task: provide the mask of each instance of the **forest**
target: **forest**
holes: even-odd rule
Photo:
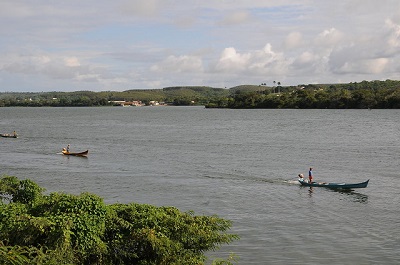
[[[316,85],[312,84],[286,87],[279,86],[262,90],[247,91],[237,90],[229,96],[206,104],[206,108],[230,108],[237,109],[244,108],[248,109],[265,108],[278,109],[276,108],[299,109],[396,109],[400,108],[400,81],[385,80],[387,81],[364,81],[359,83]]]
[[[216,250],[221,244],[226,244],[239,239],[237,235],[228,233],[232,223],[217,216],[202,216],[196,215],[192,212],[182,212],[174,207],[158,207],[150,205],[133,203],[127,204],[116,204],[106,205],[100,197],[95,194],[85,193],[78,195],[55,192],[46,195],[44,189],[29,179],[21,180],[13,176],[2,176],[0,180],[0,264],[7,265],[51,265],[66,264],[70,265],[135,264],[152,265],[191,264],[196,265],[203,264],[207,261],[206,252]],[[211,261],[213,265],[231,265],[237,260],[233,254],[224,259],[220,258]]]
[[[112,106],[117,105],[113,101],[140,101],[147,105],[152,101],[164,102],[169,105],[205,105],[211,100],[215,100],[218,98],[229,95],[229,90],[220,88],[190,86],[192,87],[169,87],[161,89],[143,90],[129,90],[120,92],[114,91],[93,92],[89,91],[61,92],[22,93],[8,92],[0,93],[0,107],[20,106],[25,107],[40,107],[44,106],[59,107],[73,107]]]
[[[59,107],[70,107],[115,106],[117,101],[141,101],[145,105],[149,105],[153,101],[162,102],[166,105],[181,106],[202,105],[208,108],[283,108],[306,109],[357,109],[366,108],[395,109],[400,108],[400,81],[390,80],[376,81],[367,81],[338,84],[302,84],[295,86],[282,86],[280,82],[268,87],[264,82],[258,85],[242,85],[230,88],[218,88],[203,86],[187,86],[167,87],[162,89],[142,90],[112,91],[94,92],[90,91],[58,92],[25,93],[7,92],[0,93],[0,107],[20,106],[25,107],[40,107],[44,106]]]

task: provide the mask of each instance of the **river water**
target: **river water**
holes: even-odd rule
[[[174,206],[183,211],[193,210],[197,215],[216,215],[233,221],[231,232],[239,235],[241,239],[207,254],[211,259],[235,254],[240,264],[400,264],[400,207],[400,110],[246,110],[206,109],[201,107],[93,107],[89,108],[0,108],[0,133],[18,132],[19,139],[0,138],[0,174],[32,179],[49,192],[60,191],[76,194],[87,191],[101,195],[107,203],[124,203],[135,202],[163,206]],[[295,180],[298,173],[306,174],[311,165],[314,169],[314,180],[330,182],[360,182],[370,179],[369,187],[349,192],[334,191],[321,188],[301,188]],[[89,158],[60,156],[60,150],[71,143],[71,150],[77,152],[89,149]]]

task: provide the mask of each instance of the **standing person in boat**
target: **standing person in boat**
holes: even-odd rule
[[[14,129],[13,136],[16,137],[17,137],[17,134],[15,130]]]
[[[312,173],[313,168],[311,167],[310,166],[309,173],[309,183],[312,183],[313,181],[313,171]]]
[[[68,144],[66,150],[69,154],[70,151],[70,144]]]

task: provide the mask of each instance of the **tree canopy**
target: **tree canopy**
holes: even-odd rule
[[[129,90],[120,92],[112,91],[95,92],[87,91],[65,92],[17,93],[12,92],[0,93],[0,107],[18,106],[35,107],[47,106],[58,107],[72,106],[76,107],[85,106],[111,106],[120,101],[140,101],[149,106],[151,101],[163,102],[169,105],[204,105],[209,108],[329,108],[333,109],[356,108],[400,108],[400,81],[388,80],[384,81],[367,81],[338,84],[303,84],[295,86],[282,86],[280,82],[274,82],[274,86],[270,87],[263,83],[259,85],[240,85],[227,89],[202,86],[185,86],[167,87],[162,89],[142,90]]]
[[[65,92],[52,92],[30,93],[16,93],[14,92],[0,93],[0,107],[18,106],[29,107],[39,107],[44,106],[59,107],[72,106],[77,107],[86,106],[90,107],[95,106],[112,106],[114,101],[141,101],[146,104],[152,101],[165,102],[171,105],[206,105],[209,101],[229,94],[229,90],[220,88],[189,86],[191,87],[170,87],[162,89],[144,90],[129,90],[120,92],[112,91],[95,92],[87,91]]]
[[[206,107],[213,108],[281,108],[318,109],[360,109],[365,108],[396,109],[400,108],[400,81],[385,80],[387,81],[376,81],[346,84],[326,85],[301,85],[293,87],[279,87],[278,94],[275,89],[266,89],[262,91],[248,91],[238,90],[231,94],[230,96],[213,101],[206,105]]]
[[[133,203],[105,205],[101,197],[94,194],[86,193],[74,195],[55,192],[48,195],[43,195],[44,189],[30,180],[23,180],[10,176],[3,176],[0,181],[0,264],[132,264],[203,264],[206,260],[205,252],[216,249],[222,244],[227,244],[239,238],[235,235],[227,233],[232,223],[217,216],[197,216],[190,212],[182,212],[174,207],[158,207],[150,205]],[[232,258],[225,260],[216,260],[213,264],[232,264]]]

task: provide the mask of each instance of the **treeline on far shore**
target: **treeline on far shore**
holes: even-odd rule
[[[245,91],[237,90],[231,96],[214,101],[206,105],[206,108],[258,109],[267,108],[275,109],[279,108],[296,109],[362,109],[367,108],[371,109],[375,108],[380,109],[396,109],[400,108],[400,81],[385,80],[387,81],[365,81],[358,83],[323,85],[301,85],[294,87],[284,87],[280,86],[269,89],[254,91]]]
[[[151,102],[162,102],[166,105],[182,106],[197,105],[203,105],[207,108],[276,108],[323,109],[327,108],[334,109],[349,109],[370,108],[393,109],[400,108],[400,81],[391,80],[381,81],[376,80],[338,84],[314,84],[291,86],[281,86],[279,81],[278,86],[254,85],[241,85],[227,89],[202,86],[181,86],[147,90],[108,91],[98,92],[87,91],[65,92],[44,92],[28,93],[6,92],[0,93],[0,107],[9,107],[13,106],[34,107],[50,106],[54,107],[107,106],[121,105],[121,101],[131,102],[139,101],[144,105],[151,105]]]
[[[152,102],[161,102],[165,105],[173,105],[177,106],[184,105],[205,105],[211,101],[215,101],[219,98],[229,96],[229,89],[207,87],[203,86],[186,86],[184,87],[169,87],[161,89],[136,90],[118,91],[106,91],[98,92],[86,91],[64,92],[25,92],[21,93],[13,92],[8,92],[0,93],[0,107],[10,107],[14,106],[29,107],[40,107],[44,106],[57,107],[81,107],[104,106],[120,106],[122,102],[133,102],[140,101],[141,105],[152,105]]]

